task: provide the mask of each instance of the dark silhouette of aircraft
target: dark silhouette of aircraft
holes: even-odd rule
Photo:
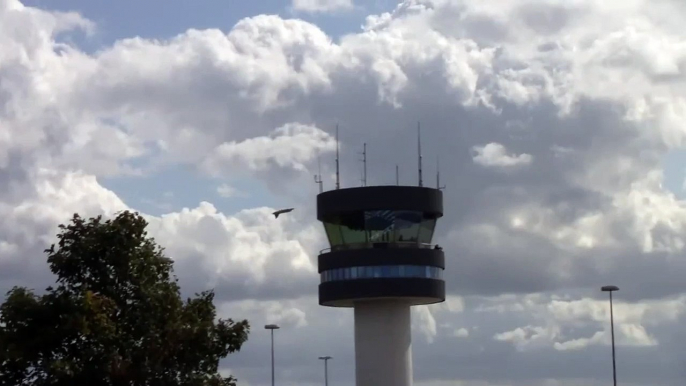
[[[294,210],[294,208],[290,208],[286,209],[281,209],[274,212],[273,211],[273,215],[276,217],[274,218],[278,218],[280,214],[288,213]]]

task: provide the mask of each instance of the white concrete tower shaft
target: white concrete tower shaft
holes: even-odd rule
[[[411,344],[411,315],[409,301],[398,299],[362,301],[355,302],[354,309],[355,356],[356,368],[356,386],[411,386],[413,382]]]

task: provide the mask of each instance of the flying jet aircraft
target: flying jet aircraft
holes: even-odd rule
[[[288,213],[294,210],[294,208],[289,208],[287,209],[281,209],[274,212],[273,211],[273,215],[276,217],[274,218],[278,218],[280,214],[287,213]]]

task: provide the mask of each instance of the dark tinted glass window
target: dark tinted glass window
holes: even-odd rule
[[[420,225],[422,221],[422,213],[411,211],[397,211],[395,219],[395,232],[396,236],[395,240],[398,242],[417,242],[419,235]]]
[[[325,230],[331,247],[337,246],[343,244],[343,240],[341,234],[341,230],[339,225],[331,223],[324,223]]]
[[[424,218],[420,224],[419,235],[419,243],[429,244],[431,243],[434,230],[436,223],[436,219],[432,219]]]
[[[321,274],[321,278],[322,282],[333,281],[362,279],[381,278],[400,278],[404,277],[442,279],[443,277],[443,269],[437,267],[425,266],[403,265],[396,265],[394,266],[374,266],[358,267],[342,268],[326,271]]]
[[[393,233],[395,226],[395,211],[387,210],[380,210],[376,211],[369,211],[365,212],[365,226],[368,236],[370,242],[391,242],[393,238]]]
[[[344,244],[359,244],[367,242],[367,236],[365,230],[362,228],[352,228],[342,224],[340,228]]]

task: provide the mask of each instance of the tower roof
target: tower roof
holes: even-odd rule
[[[323,192],[317,196],[317,214],[318,220],[323,221],[328,218],[342,213],[373,210],[396,210],[421,212],[435,218],[443,217],[443,192],[438,189],[414,186],[399,186],[389,185],[387,186],[375,186],[340,189]]]

